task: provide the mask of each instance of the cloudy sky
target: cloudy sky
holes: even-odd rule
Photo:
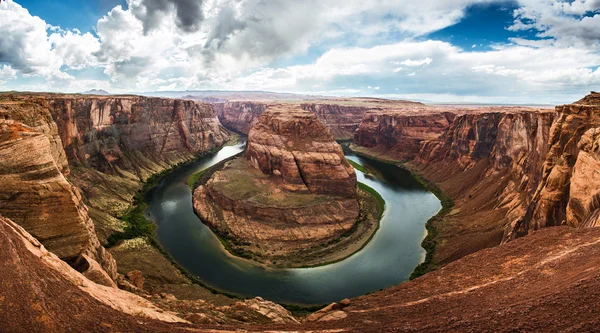
[[[575,101],[592,90],[600,90],[600,0],[282,0],[0,0],[0,90],[80,92],[91,89],[104,89],[113,93],[173,90],[262,90],[344,96],[375,96],[451,102],[528,103],[556,104]]]

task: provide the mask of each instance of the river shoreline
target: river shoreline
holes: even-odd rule
[[[401,176],[402,181],[382,182],[368,175],[358,174],[360,182],[365,182],[382,192],[380,196],[394,200],[389,205],[390,212],[384,215],[386,233],[375,232],[363,248],[357,250],[354,255],[332,264],[311,268],[287,269],[267,269],[258,267],[255,263],[242,260],[229,254],[212,231],[199,221],[193,210],[181,207],[176,210],[178,215],[170,218],[165,216],[160,207],[172,203],[181,195],[182,204],[189,199],[191,209],[191,192],[186,180],[194,174],[207,169],[222,160],[216,156],[223,155],[223,160],[241,152],[242,147],[238,144],[234,151],[225,146],[215,155],[203,155],[207,160],[201,158],[186,171],[186,167],[173,170],[156,181],[147,199],[147,217],[159,226],[151,242],[160,245],[160,253],[194,284],[201,286],[216,295],[224,295],[237,299],[258,296],[275,301],[294,311],[315,310],[321,305],[349,297],[355,297],[405,282],[418,263],[410,264],[413,260],[413,244],[421,232],[418,225],[411,226],[409,219],[418,218],[419,214],[401,212],[398,216],[398,205],[410,207],[411,211],[431,216],[438,212],[439,200],[430,192],[412,187],[418,185],[408,185],[407,191],[403,190],[405,182],[419,184],[414,178]],[[329,295],[325,290],[315,293],[305,287],[317,283],[316,288],[327,288],[332,283],[346,291],[336,291],[337,296]],[[397,244],[391,252],[383,245],[390,240]],[[288,282],[279,279],[286,276],[294,278]],[[273,293],[267,292],[271,287],[281,291]],[[396,173],[392,170],[383,169],[384,174]],[[200,244],[194,239],[202,234],[202,240]],[[283,289],[276,286],[282,283],[287,286]],[[264,280],[267,285],[254,285]],[[177,237],[169,237],[174,231]],[[372,277],[366,280],[365,274]],[[207,246],[215,248],[200,249]],[[228,268],[220,266],[234,265]],[[395,193],[397,187],[401,192]],[[389,267],[390,262],[396,263]],[[224,279],[230,282],[223,283]]]
[[[290,257],[296,261],[278,261],[278,265],[256,260],[255,254],[246,251],[239,245],[240,241],[214,229],[210,228],[220,241],[223,248],[230,256],[243,260],[266,269],[281,269],[314,268],[330,265],[344,260],[361,251],[373,238],[379,229],[381,220],[385,210],[385,202],[379,193],[364,183],[358,183],[360,213],[352,228],[347,231],[339,237],[327,243],[326,247],[312,248],[308,249],[304,252],[295,253]],[[215,173],[224,168],[228,162],[240,157],[243,153],[239,153],[191,176],[190,179],[197,178],[192,187],[192,194],[200,186],[204,185]],[[314,258],[319,252],[325,252],[319,260]],[[203,220],[197,215],[198,219]]]
[[[357,150],[353,144],[342,146],[354,154],[365,158],[375,160],[383,163],[392,165],[410,172],[413,177],[418,180],[421,184],[438,198],[442,204],[441,210],[427,221],[426,226],[427,234],[421,244],[422,248],[426,251],[426,255],[424,261],[415,268],[410,277],[410,281],[427,273],[437,269],[434,257],[438,241],[439,233],[438,229],[436,225],[443,222],[446,215],[451,212],[454,206],[454,200],[443,191],[440,187],[426,179],[418,170],[410,167],[404,163],[370,154],[362,150]]]

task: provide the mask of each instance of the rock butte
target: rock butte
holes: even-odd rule
[[[359,206],[356,177],[353,167],[346,161],[342,149],[314,113],[290,106],[269,107],[249,132],[246,156],[227,163],[223,170],[216,172],[211,179],[194,192],[194,209],[203,221],[220,234],[235,239],[237,243],[248,242],[249,247],[269,258],[287,255],[294,256],[298,251],[330,242],[351,229],[359,215]]]
[[[42,94],[0,94],[0,213],[15,219],[0,218],[0,313],[0,327],[11,332],[54,332],[90,330],[151,332],[234,331],[242,327],[248,331],[378,332],[387,331],[595,331],[600,324],[596,311],[600,304],[600,241],[599,220],[599,164],[600,94],[593,93],[578,102],[551,110],[503,107],[490,108],[432,107],[379,101],[367,103],[358,124],[356,114],[339,116],[335,122],[356,125],[352,148],[364,154],[404,164],[435,183],[456,202],[453,211],[434,222],[437,246],[433,261],[440,269],[393,288],[327,306],[300,323],[281,307],[260,299],[216,305],[196,298],[219,302],[182,278],[166,278],[175,268],[159,263],[166,260],[142,239],[130,240],[112,249],[122,275],[139,268],[145,277],[142,285],[137,272],[128,275],[145,289],[130,288],[147,299],[113,287],[114,262],[98,243],[124,226],[115,216],[124,211],[141,184],[140,180],[224,143],[227,137],[211,105],[184,101],[127,96],[108,97]],[[316,101],[346,111],[347,101]],[[235,108],[223,113],[214,105],[222,121],[235,115]],[[257,118],[253,115],[246,118],[248,131]],[[290,189],[303,188],[290,176]],[[181,296],[158,294],[159,287]],[[70,266],[45,248],[51,249],[74,266]],[[179,292],[184,284],[195,294]],[[253,167],[247,168],[260,175],[269,177]],[[256,102],[245,102],[248,108],[256,107]],[[330,119],[326,125],[336,134]]]

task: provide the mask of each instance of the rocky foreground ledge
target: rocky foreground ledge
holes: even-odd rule
[[[357,190],[356,175],[353,168],[346,160],[342,150],[328,130],[313,113],[297,108],[274,107],[266,111],[250,132],[245,156],[229,162],[194,192],[194,209],[201,219],[227,241],[234,253],[269,265],[291,267],[320,264],[341,259],[361,248],[376,228],[379,214],[378,201],[368,193]]]

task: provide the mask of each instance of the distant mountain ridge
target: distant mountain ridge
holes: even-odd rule
[[[93,89],[81,93],[81,94],[86,95],[100,95],[107,96],[105,95],[110,95],[112,94],[104,90],[100,89]]]

